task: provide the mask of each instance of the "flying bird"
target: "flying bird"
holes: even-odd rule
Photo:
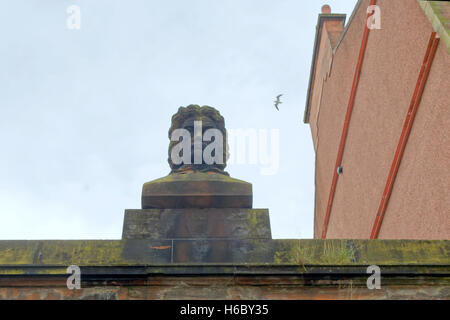
[[[274,102],[275,108],[279,111],[278,105],[283,103],[280,101],[280,96],[281,98],[282,94],[279,94],[276,98],[276,100]]]

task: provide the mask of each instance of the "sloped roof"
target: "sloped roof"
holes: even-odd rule
[[[316,29],[312,59],[310,71],[310,76],[308,86],[306,102],[304,114],[304,120],[303,118],[304,123],[308,123],[309,119],[309,109],[310,97],[313,81],[314,83],[315,70],[316,60],[318,52],[320,45],[320,37],[322,32],[322,28],[324,21],[328,20],[333,19],[333,20],[338,19],[345,21],[347,15],[343,14],[334,14],[328,13],[330,14],[319,14]],[[340,42],[340,38],[339,40],[336,45]]]
[[[444,43],[449,53],[450,53],[450,1],[439,1],[417,0],[420,6],[429,20],[435,32],[437,33],[441,40],[440,41]],[[310,76],[304,113],[303,123],[309,123],[310,97],[312,84],[314,80],[316,56],[319,44],[322,25],[325,19],[338,16],[340,16],[335,14],[320,14],[318,20],[316,32],[311,67],[310,72]],[[356,12],[361,4],[362,0],[358,0],[358,1],[349,20],[346,25],[337,44],[335,50],[339,46],[346,33],[348,28],[351,23]],[[341,15],[344,19],[345,19],[345,15]]]
[[[424,10],[425,14],[430,21],[434,30],[440,36],[441,40],[446,46],[449,53],[450,53],[450,1],[431,1],[417,0],[422,9]]]

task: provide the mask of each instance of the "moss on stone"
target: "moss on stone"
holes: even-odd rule
[[[435,31],[439,36],[441,40],[447,48],[448,53],[450,53],[450,31],[449,27],[450,19],[446,18],[444,14],[444,10],[449,10],[450,6],[447,2],[437,1],[430,1],[418,0],[419,4],[432,25],[432,26]]]
[[[409,265],[416,264],[450,265],[449,250],[449,241],[415,240],[274,240],[273,262],[277,264],[323,265],[345,265],[368,264],[390,265],[403,264]]]
[[[249,235],[257,236],[261,234],[266,234],[266,230],[271,228],[267,221],[268,217],[268,212],[266,211],[267,212],[261,211],[264,209],[248,209],[247,221],[246,227]],[[271,232],[269,230],[267,233]],[[261,214],[264,213],[266,214]]]
[[[235,265],[252,264],[284,264],[296,266],[303,270],[309,266],[321,266],[325,265],[344,266],[368,265],[373,264],[388,266],[404,265],[409,266],[450,266],[449,241],[415,240],[287,240],[247,239],[249,246],[242,246],[242,252],[237,255],[238,259]],[[31,241],[21,240],[19,241],[0,241],[0,268],[3,273],[20,273],[21,266],[39,266],[66,267],[72,264],[83,266],[105,266],[158,265],[157,261],[162,261],[158,254],[162,254],[160,250],[152,249],[150,243],[146,244],[145,240],[135,244],[132,240],[53,240]],[[259,221],[252,215],[248,220],[249,228],[258,228]]]
[[[111,264],[128,264],[121,257],[124,245],[124,241],[112,240],[56,240],[34,241],[20,240],[18,241],[0,241],[0,265],[63,265],[67,266],[73,264],[81,265],[98,264],[102,265]]]

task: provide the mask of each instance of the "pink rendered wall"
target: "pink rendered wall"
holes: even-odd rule
[[[413,93],[432,29],[431,25],[416,0],[379,0],[382,21],[381,30],[372,30],[370,33],[342,162],[344,173],[339,176],[328,228],[327,238],[369,238],[409,104]],[[424,93],[403,158],[381,229],[379,239],[450,239],[450,234],[450,150],[450,104],[450,72],[450,58],[445,46],[441,43],[438,48]],[[316,150],[316,193],[315,236],[320,238],[341,133],[366,16],[368,1],[363,1],[334,56],[330,77],[324,83],[317,121],[318,131]]]
[[[351,89],[353,71],[356,65],[356,58],[358,53],[362,31],[361,25],[364,19],[362,12],[359,9],[347,31],[345,37],[335,53],[329,77],[323,84],[321,95],[320,107],[314,104],[311,105],[311,114],[314,113],[314,108],[319,108],[317,119],[318,135],[316,143],[315,197],[315,214],[314,233],[316,238],[320,236],[324,219],[334,166],[338,148],[341,131],[349,94]],[[313,122],[311,126],[317,125]]]
[[[450,55],[442,42],[438,47],[427,84],[414,123],[390,200],[380,232],[379,238],[398,239],[450,239]]]

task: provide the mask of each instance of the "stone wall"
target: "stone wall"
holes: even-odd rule
[[[450,266],[449,241],[353,240],[281,240],[247,241],[229,240],[232,262],[214,261],[198,262],[194,261],[182,262],[173,261],[173,250],[176,250],[177,243],[166,245],[154,240],[88,240],[56,241],[0,241],[0,299],[450,299]],[[66,285],[67,277],[66,270],[69,265],[79,265],[81,270],[81,289],[69,290]],[[368,265],[379,265],[381,272],[381,289],[367,289]],[[209,245],[210,250],[215,250],[215,245]]]

